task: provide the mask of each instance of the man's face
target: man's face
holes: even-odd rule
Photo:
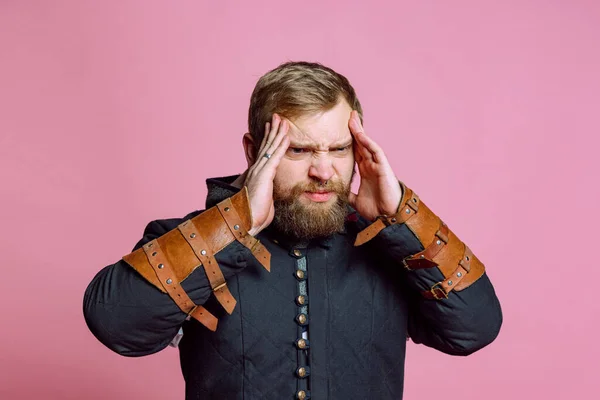
[[[346,101],[340,101],[335,107],[327,111],[303,115],[291,120],[288,135],[290,139],[290,145],[284,157],[278,166],[274,182],[275,217],[273,223],[282,232],[299,239],[306,239],[327,236],[341,230],[345,221],[347,200],[354,169],[353,139],[348,126],[348,122],[352,109]]]

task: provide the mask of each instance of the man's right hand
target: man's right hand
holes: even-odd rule
[[[264,229],[272,222],[274,215],[273,188],[273,182],[277,168],[282,158],[285,154],[288,148],[290,140],[287,134],[289,127],[289,122],[281,118],[278,114],[273,114],[271,122],[267,122],[265,126],[265,134],[262,142],[257,154],[255,163],[248,169],[244,185],[247,187],[249,197],[252,219],[252,227],[249,233],[254,236]]]

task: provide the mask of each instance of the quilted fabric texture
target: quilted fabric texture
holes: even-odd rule
[[[397,225],[386,228],[372,241],[361,247],[352,246],[357,233],[368,224],[359,216],[354,215],[347,222],[345,232],[301,246],[277,236],[272,230],[266,229],[257,236],[272,254],[271,273],[265,271],[245,248],[235,241],[216,256],[238,305],[232,315],[227,315],[213,298],[204,271],[199,267],[182,285],[196,304],[202,304],[220,319],[217,331],[211,332],[194,320],[185,321],[185,316],[168,297],[152,287],[121,261],[104,268],[89,286],[84,299],[84,312],[91,331],[108,347],[123,355],[138,356],[154,353],[167,346],[182,324],[184,334],[179,346],[181,365],[186,383],[186,399],[294,399],[299,388],[307,388],[312,399],[401,399],[403,389],[405,351],[407,334],[415,342],[427,345],[449,354],[465,355],[484,347],[496,337],[502,321],[500,306],[487,275],[460,293],[453,293],[444,301],[425,300],[418,294],[422,288],[440,279],[439,271],[425,270],[406,273],[399,262],[402,258],[422,250],[422,246],[409,230]],[[310,348],[305,353],[310,371],[309,377],[299,378],[295,372],[302,364],[295,343],[302,333],[296,318],[299,311],[295,299],[298,293],[298,281],[295,275],[298,257],[303,257],[306,265],[308,296],[308,333]],[[180,219],[155,221],[148,225],[144,237],[136,247],[168,231],[197,212]],[[230,179],[210,180],[207,208],[236,191],[227,184]]]

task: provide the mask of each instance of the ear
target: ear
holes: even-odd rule
[[[242,141],[244,152],[247,161],[248,169],[255,163],[258,147],[254,145],[254,140],[249,132],[244,134]]]

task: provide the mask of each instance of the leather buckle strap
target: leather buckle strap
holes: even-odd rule
[[[193,223],[189,219],[177,227],[194,252],[204,267],[206,275],[216,298],[226,311],[231,315],[237,302],[227,287],[224,275],[218,265],[213,252]]]
[[[198,305],[191,311],[189,315],[205,326],[210,330],[214,332],[217,328],[218,321],[216,317],[207,310],[207,309],[200,305]]]
[[[143,250],[161,285],[166,292],[183,312],[193,317],[209,329],[215,332],[217,325],[217,318],[201,306],[195,305],[180,284],[166,256],[162,250],[156,238],[143,246]]]
[[[427,299],[433,299],[437,300],[446,299],[448,298],[447,292],[443,289],[442,284],[442,282],[438,282],[432,286],[430,290],[425,291],[421,292],[422,296]]]
[[[391,216],[383,215],[377,217],[373,223],[363,230],[359,232],[355,241],[354,246],[359,246],[369,241],[377,235],[383,229],[391,225],[404,223],[415,215],[419,211],[420,199],[411,189],[400,183],[403,191],[403,198],[398,209],[397,213]]]
[[[420,252],[406,258],[402,261],[405,268],[410,271],[415,270],[429,268],[439,265],[433,261],[433,258],[442,250],[444,246],[448,244],[449,238],[449,229],[446,224],[440,221],[440,228],[436,233],[434,239],[427,248]]]
[[[420,203],[420,199],[418,195],[413,191],[409,189],[405,189],[408,191],[409,198],[406,202],[405,206],[406,206],[410,207],[416,214],[418,212]]]
[[[463,258],[459,261],[457,269],[448,277],[443,281],[437,283],[428,291],[421,292],[425,298],[439,299],[448,297],[448,293],[454,289],[466,276],[470,270],[470,265],[473,258],[473,254],[466,244]]]
[[[471,262],[474,256],[472,252],[469,247],[465,245],[465,253],[462,259],[460,260],[459,265],[463,268],[464,268],[467,273],[470,272],[471,268]]]
[[[463,280],[470,271],[471,267],[471,261],[473,258],[473,254],[469,248],[465,244],[465,253],[463,257],[459,262],[458,268],[448,277],[442,282],[442,286],[447,293],[451,291],[455,287]]]
[[[354,246],[359,246],[369,241],[373,238],[382,230],[387,226],[379,217],[371,224],[365,229],[358,233],[355,241]]]
[[[217,207],[227,225],[237,241],[239,242],[251,251],[254,256],[267,271],[270,271],[270,264],[271,256],[267,249],[257,239],[250,235],[243,225],[240,217],[230,199],[228,198],[217,204]]]

